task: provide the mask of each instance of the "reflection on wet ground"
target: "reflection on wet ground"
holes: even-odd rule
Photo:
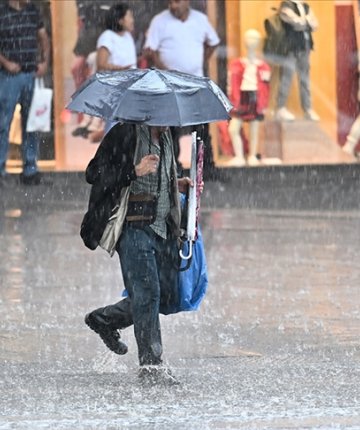
[[[138,382],[136,347],[131,329],[124,331],[123,336],[129,346],[129,354],[120,357],[108,352],[99,338],[84,325],[83,317],[88,310],[117,300],[123,288],[117,257],[110,259],[104,251],[91,252],[84,247],[78,234],[80,220],[86,205],[86,192],[72,184],[73,191],[65,196],[54,189],[52,198],[44,199],[50,192],[46,186],[40,186],[15,204],[14,195],[24,192],[12,185],[1,191],[0,238],[0,375],[0,429],[198,429],[360,429],[359,384],[360,371],[359,360],[360,305],[359,294],[360,265],[359,260],[360,212],[352,207],[341,211],[280,208],[240,208],[236,204],[221,205],[217,199],[218,185],[210,185],[205,196],[201,219],[208,260],[210,283],[209,291],[199,311],[162,317],[164,358],[181,382],[180,387],[144,387]]]

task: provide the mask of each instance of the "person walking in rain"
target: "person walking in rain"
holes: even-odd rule
[[[20,177],[23,184],[39,184],[40,176],[37,166],[38,141],[36,133],[25,131],[34,89],[35,76],[40,77],[45,75],[49,62],[50,49],[48,37],[37,6],[29,0],[7,0],[0,5],[0,179],[6,176],[6,164],[9,145],[9,131],[16,104],[20,103],[21,107],[23,171]],[[38,61],[38,53],[39,47],[41,52],[40,61]]]
[[[139,376],[173,383],[177,382],[169,370],[162,365],[162,346],[159,313],[166,313],[177,301],[179,256],[177,243],[180,233],[180,215],[179,192],[185,192],[192,181],[188,178],[178,178],[171,135],[168,127],[153,127],[122,123],[118,123],[106,134],[95,155],[86,169],[86,179],[92,186],[88,210],[82,223],[81,234],[85,245],[94,250],[102,241],[105,229],[112,210],[116,205],[118,196],[123,196],[118,206],[123,207],[125,219],[120,237],[115,246],[120,259],[123,278],[128,297],[114,304],[96,309],[86,315],[85,320],[86,324],[99,335],[107,347],[116,354],[125,354],[129,348],[121,340],[119,331],[133,324],[138,350],[140,369]]]

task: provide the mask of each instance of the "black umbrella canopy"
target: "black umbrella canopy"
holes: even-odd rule
[[[75,92],[67,108],[71,110],[114,121],[141,123],[153,126],[180,126],[193,125],[229,119],[229,114],[232,106],[225,94],[211,79],[204,77],[199,77],[179,72],[154,69],[130,69],[125,71],[115,72],[99,72],[90,77],[77,92]]]

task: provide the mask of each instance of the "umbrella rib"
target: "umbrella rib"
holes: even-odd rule
[[[175,92],[172,93],[174,94],[176,101],[176,105],[178,113],[178,114],[180,125],[181,127],[182,122],[182,118],[181,113],[179,108],[178,99],[178,94]]]
[[[169,81],[166,77],[165,75],[164,77],[163,71],[156,69],[155,70],[160,78],[165,84],[165,85],[169,85]]]
[[[170,86],[172,93],[175,97],[176,101],[176,106],[177,108],[180,125],[181,125],[182,118],[181,115],[178,103],[177,102],[178,100],[178,96],[171,86],[171,83],[164,75],[162,71],[156,70],[158,75],[163,82],[164,82],[166,86]]]

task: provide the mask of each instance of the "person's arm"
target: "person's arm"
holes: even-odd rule
[[[154,67],[158,69],[167,70],[168,68],[161,59],[160,50],[162,43],[162,28],[163,26],[160,21],[158,16],[155,16],[151,22],[149,27],[146,33],[146,38],[143,51],[145,57],[148,62],[150,67]]]
[[[130,69],[131,65],[121,66],[116,65],[109,63],[110,52],[109,51],[106,47],[102,46],[97,49],[97,70],[100,71],[118,71]]]
[[[1,54],[0,55],[0,65],[6,70],[10,73],[15,74],[20,72],[21,71],[21,67],[18,63],[10,61],[6,57]]]
[[[42,28],[38,30],[38,42],[40,46],[41,54],[41,61],[37,66],[37,71],[36,76],[41,77],[45,75],[47,71],[50,59],[50,44],[48,36],[46,31],[45,28]]]
[[[205,19],[205,24],[204,29],[205,27],[204,50],[204,69],[207,69],[209,60],[220,43],[220,41],[219,37],[217,33],[211,24],[207,17]]]
[[[167,68],[162,61],[161,61],[159,52],[157,51],[155,51],[149,48],[146,48],[144,51],[144,55],[149,64],[149,66],[157,68],[157,69],[166,70]]]
[[[178,189],[180,193],[187,193],[189,188],[194,186],[193,182],[190,177],[183,177],[177,179],[178,185]],[[203,181],[201,185],[199,186],[203,188]]]
[[[280,6],[280,10],[279,14],[282,21],[288,24],[296,31],[303,31],[308,30],[309,25],[307,21],[306,17],[302,17],[295,13],[290,7],[286,6],[286,2]]]
[[[310,7],[307,16],[306,14],[306,19],[309,26],[311,30],[312,31],[316,31],[319,26],[319,25],[318,21],[311,8]]]
[[[204,64],[207,64],[211,56],[212,56],[218,45],[212,46],[208,46],[210,45],[205,44],[204,49]]]

